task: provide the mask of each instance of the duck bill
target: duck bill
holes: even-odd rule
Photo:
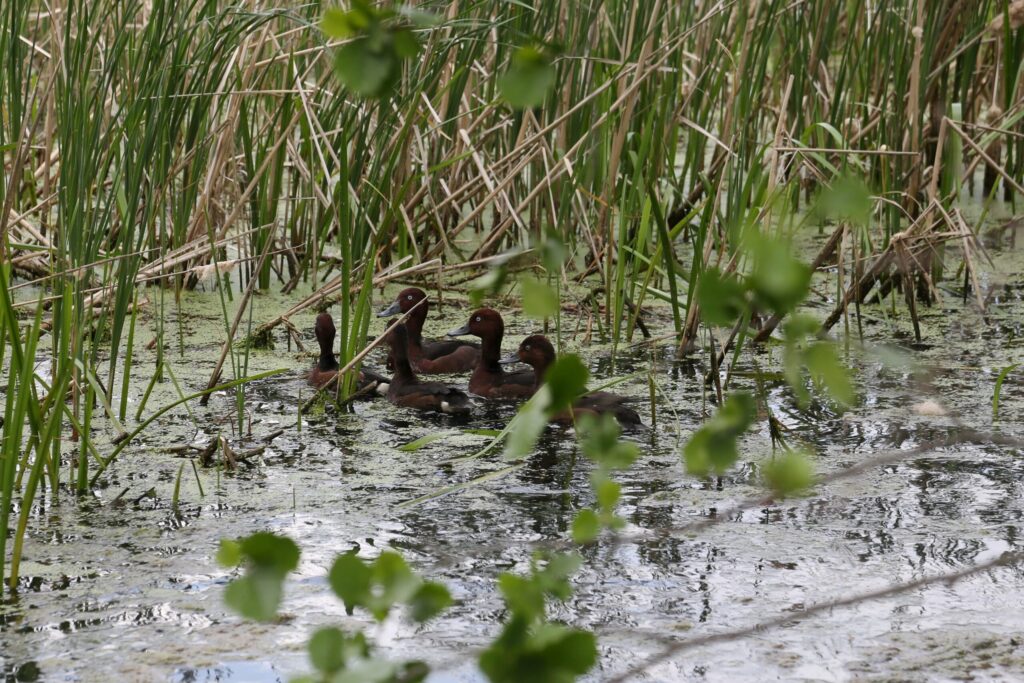
[[[392,302],[388,307],[380,311],[377,315],[378,318],[381,318],[401,314],[401,309],[400,304],[397,300]]]
[[[469,327],[468,323],[458,328],[450,330],[445,334],[450,337],[464,336],[470,334]]]
[[[499,362],[501,364],[512,364],[520,362],[520,360],[517,353],[512,353],[500,359]]]

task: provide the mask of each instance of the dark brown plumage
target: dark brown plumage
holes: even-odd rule
[[[323,387],[335,377],[340,367],[333,353],[333,346],[336,333],[336,329],[330,314],[323,312],[318,315],[315,325],[315,333],[320,349],[320,354],[317,364],[309,371],[306,382],[318,388]],[[361,392],[368,393],[372,390],[376,393],[382,395],[387,392],[390,380],[386,377],[368,368],[362,368],[357,381],[357,387]]]
[[[429,410],[455,414],[467,414],[470,410],[470,404],[467,395],[458,389],[434,382],[421,382],[416,376],[410,364],[408,354],[408,332],[405,324],[399,324],[392,329],[387,338],[395,371],[387,392],[387,399],[396,405],[423,410]]]
[[[469,380],[469,392],[488,398],[527,398],[534,393],[535,376],[533,371],[526,371],[510,373],[505,372],[501,364],[501,346],[504,330],[503,320],[498,312],[488,308],[483,308],[474,312],[466,325],[448,332],[448,336],[474,335],[481,339],[481,357]]]
[[[405,322],[408,333],[409,343],[408,355],[410,364],[415,371],[427,374],[439,374],[465,372],[475,368],[480,357],[480,346],[473,343],[451,339],[439,340],[424,343],[422,339],[422,331],[429,305],[426,294],[421,289],[413,287],[402,290],[392,304],[378,314],[380,318],[412,311]],[[425,302],[412,310],[421,301]]]
[[[621,423],[626,425],[641,424],[640,416],[636,411],[625,405],[625,398],[609,392],[591,392],[580,397],[573,405],[572,410],[559,413],[552,418],[551,422],[572,423],[582,414],[598,415],[608,413],[612,414]],[[536,379],[533,390],[538,390],[543,383],[548,367],[555,361],[556,353],[549,340],[544,335],[532,335],[522,341],[516,353],[501,362],[509,362],[520,361],[533,367]]]

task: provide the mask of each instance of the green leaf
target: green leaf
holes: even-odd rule
[[[834,181],[831,186],[822,191],[815,205],[815,213],[820,216],[829,218],[836,221],[844,221],[857,225],[863,226],[869,223],[873,205],[870,190],[862,180],[855,176],[842,176]]]
[[[555,624],[543,624],[533,636],[535,647],[539,646],[542,670],[567,672],[575,677],[583,675],[593,667],[597,660],[596,638],[592,633]]]
[[[557,275],[568,254],[566,247],[560,236],[556,231],[549,229],[545,238],[540,246],[541,257],[541,261],[545,269],[550,273]]]
[[[386,51],[376,51],[372,49],[370,41],[366,38],[360,38],[343,46],[337,51],[335,59],[335,71],[342,82],[355,93],[367,97],[374,97],[384,94],[387,86],[397,74],[398,65],[393,53]]]
[[[683,457],[688,473],[703,477],[712,472],[719,474],[723,473],[733,465],[739,457],[737,439],[745,432],[756,417],[756,405],[752,396],[744,392],[735,392],[728,397],[716,415],[695,432],[684,447]]]
[[[347,613],[351,615],[355,607],[364,605],[369,602],[372,577],[372,571],[353,551],[337,557],[329,573],[329,582],[334,593],[343,600]]]
[[[220,540],[219,550],[216,555],[216,560],[221,566],[228,567],[235,567],[241,562],[242,558],[241,545],[236,541],[225,539]]]
[[[765,482],[779,498],[802,492],[811,487],[814,481],[814,470],[811,462],[805,454],[791,451],[778,456],[763,467],[763,475]]]
[[[289,538],[266,532],[258,532],[240,540],[239,552],[258,568],[265,568],[276,572],[282,575],[295,569],[298,565],[300,554],[298,546]]]
[[[573,522],[572,529],[573,540],[577,543],[584,544],[592,542],[598,535],[601,528],[597,513],[592,508],[583,508],[576,516]]]
[[[599,416],[583,415],[579,420],[578,429],[581,436],[580,440],[583,452],[590,459],[609,469],[623,469],[629,467],[639,455],[639,449],[636,443],[619,440],[621,428],[616,419],[607,413]]]
[[[811,268],[793,256],[791,245],[784,241],[763,236],[753,230],[748,237],[749,245],[748,250],[753,266],[748,282],[755,296],[755,302],[759,308],[768,309],[779,315],[783,315],[791,311],[804,300],[809,290],[811,274]]]
[[[453,602],[450,592],[444,585],[436,582],[424,582],[409,601],[412,619],[421,623],[429,620],[449,607]]]
[[[354,34],[358,30],[349,20],[349,13],[337,8],[332,7],[326,10],[321,20],[321,30],[330,37],[339,39],[348,37]]]
[[[521,108],[537,106],[543,102],[548,92],[554,84],[556,76],[555,68],[543,54],[534,47],[521,47],[514,53],[508,70],[499,77],[497,84],[502,97],[514,107]]]
[[[615,506],[619,501],[621,493],[621,485],[609,478],[605,478],[595,486],[599,507],[606,512],[612,512]]]
[[[702,318],[710,324],[726,326],[733,324],[746,309],[747,305],[744,288],[734,275],[724,275],[716,268],[710,268],[703,273],[700,278],[697,293],[697,298]]]
[[[242,616],[253,620],[268,622],[274,619],[283,594],[283,576],[272,571],[256,569],[244,576],[233,581],[225,588],[224,599],[226,604]]]
[[[1002,369],[996,379],[992,401],[992,417],[993,421],[997,420],[1002,386],[1006,379],[1020,364],[1016,363],[1003,368]]]
[[[833,400],[841,406],[846,407],[851,406],[855,400],[854,389],[847,369],[839,359],[835,345],[829,342],[817,342],[810,345],[804,353],[805,362],[810,373],[816,384],[824,389]]]
[[[311,661],[316,669],[326,674],[331,674],[343,668],[345,664],[346,654],[346,638],[342,631],[335,627],[326,627],[317,630],[310,639],[308,646]]]
[[[546,383],[522,406],[510,425],[511,430],[506,441],[503,457],[510,460],[517,460],[527,456],[532,452],[538,438],[545,428],[548,422],[547,408],[551,399],[550,389]]]
[[[548,369],[545,376],[545,384],[550,392],[550,401],[546,411],[551,415],[565,409],[570,405],[586,391],[586,384],[589,378],[589,371],[577,354],[561,354]]]
[[[525,577],[509,573],[504,573],[499,576],[498,586],[509,610],[529,620],[542,618],[544,614],[544,594],[535,581]]]
[[[548,284],[532,278],[522,278],[521,283],[523,312],[526,316],[537,319],[547,318],[556,315],[559,309],[559,301],[556,293]]]
[[[371,612],[378,621],[383,621],[394,604],[408,602],[420,587],[421,581],[411,570],[400,554],[392,551],[386,551],[381,553],[372,565],[373,577],[373,582],[382,588],[380,594],[372,598],[368,605]]]
[[[393,30],[392,36],[395,53],[402,59],[410,59],[416,57],[419,53],[421,47],[419,41],[411,30],[403,28]]]

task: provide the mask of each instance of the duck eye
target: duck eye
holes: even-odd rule
[[[480,316],[476,316],[475,318],[475,322],[481,322],[481,318]]]
[[[529,346],[531,345],[526,345],[524,348],[525,351],[529,351],[531,347]]]
[[[413,300],[413,296],[411,295],[407,295],[407,300]]]

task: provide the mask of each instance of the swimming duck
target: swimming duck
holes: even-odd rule
[[[572,423],[582,414],[600,415],[606,413],[612,414],[621,424],[628,425],[640,424],[641,420],[638,413],[624,404],[625,398],[609,392],[598,391],[583,395],[573,404],[572,411],[565,411],[554,416],[551,422]],[[547,369],[555,361],[556,353],[550,341],[544,335],[533,335],[524,339],[516,352],[502,359],[501,364],[520,362],[530,365],[533,369],[536,377],[533,391],[538,390],[543,383]]]
[[[309,372],[307,376],[307,382],[311,385],[319,388],[324,386],[334,378],[340,368],[339,364],[333,353],[333,347],[336,334],[336,329],[330,314],[323,312],[317,316],[315,327],[315,333],[320,349],[320,355],[317,363]],[[380,395],[386,395],[391,380],[369,368],[362,367],[357,380],[357,388],[364,393],[374,392]]]
[[[535,376],[533,371],[505,372],[501,364],[501,345],[504,329],[503,321],[499,313],[490,308],[481,308],[474,312],[466,325],[448,332],[448,336],[474,335],[481,339],[481,357],[470,378],[468,387],[470,392],[486,398],[527,398],[534,393]]]
[[[409,344],[408,357],[411,365],[415,371],[426,374],[435,374],[465,372],[474,369],[480,357],[480,346],[474,343],[448,339],[424,343],[422,339],[422,329],[427,315],[429,304],[426,293],[419,288],[411,287],[401,291],[395,300],[389,306],[378,313],[378,317],[386,317],[408,312],[421,301],[424,301],[407,318],[405,324],[408,332]]]
[[[409,334],[405,324],[398,324],[392,329],[387,338],[395,371],[387,391],[387,399],[396,405],[423,410],[430,410],[454,414],[467,414],[470,410],[469,398],[464,392],[440,383],[419,381],[412,368],[408,356]]]

